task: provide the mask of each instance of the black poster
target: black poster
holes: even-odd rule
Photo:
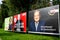
[[[27,32],[31,33],[35,33],[48,34],[53,34],[58,35],[59,31],[59,5],[55,5],[55,6],[48,7],[35,10],[29,11],[28,14],[28,29],[29,31]]]

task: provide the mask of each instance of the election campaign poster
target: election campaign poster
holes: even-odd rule
[[[30,33],[34,33],[47,34],[59,35],[59,27],[60,29],[59,24],[59,5],[54,5],[56,6],[52,6],[44,8],[33,10],[28,12],[28,32]]]

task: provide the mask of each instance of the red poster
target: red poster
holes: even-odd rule
[[[22,22],[23,20],[24,32],[26,32],[26,11],[25,13],[21,13],[21,15],[20,15]]]
[[[22,13],[21,13],[14,16],[14,24],[13,31],[18,32],[26,32],[26,12]]]

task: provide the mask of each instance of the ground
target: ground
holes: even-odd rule
[[[0,40],[60,40],[60,38],[55,36],[47,35],[35,34],[33,34],[21,33],[9,32],[5,31],[2,29],[0,29]]]

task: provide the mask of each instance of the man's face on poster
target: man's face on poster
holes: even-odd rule
[[[39,22],[40,18],[40,16],[39,11],[35,11],[34,14],[34,20],[35,22]]]
[[[13,17],[10,17],[10,24],[14,23],[13,22]]]

